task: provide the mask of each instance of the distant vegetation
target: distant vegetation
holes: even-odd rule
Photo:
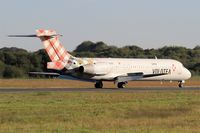
[[[126,46],[119,48],[115,46],[110,46],[104,43],[105,42],[100,42],[94,43],[90,41],[86,41],[82,43],[81,43],[75,50],[70,53],[73,55],[79,57],[112,57],[117,58],[115,57],[128,58],[155,58],[155,55],[157,58],[168,59],[166,58],[175,59],[180,61],[188,68],[189,68],[193,75],[200,75],[200,46],[196,46],[196,47],[192,49],[183,47],[171,46],[165,46],[161,48],[157,49],[144,49],[137,46],[132,45],[130,46]],[[46,69],[46,63],[50,60],[44,49],[39,50],[35,52],[29,52],[23,49],[15,48],[1,48],[0,51],[0,78],[19,78],[28,77],[28,72],[33,71],[51,71]]]

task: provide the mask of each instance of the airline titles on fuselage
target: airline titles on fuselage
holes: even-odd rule
[[[155,74],[171,74],[171,69],[152,69],[152,73]]]

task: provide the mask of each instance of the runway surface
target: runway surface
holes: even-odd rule
[[[200,92],[200,87],[186,87],[182,88],[172,87],[143,87],[141,88],[125,88],[121,89],[115,88],[110,89],[108,88],[104,89],[88,88],[0,88],[0,93],[4,93],[6,92],[11,93],[16,92],[20,93],[21,92],[135,92],[152,91],[182,91],[199,90]]]

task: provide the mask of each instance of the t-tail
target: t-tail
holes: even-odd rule
[[[45,49],[51,60],[52,61],[47,63],[47,68],[50,69],[61,70],[66,66],[71,55],[69,54],[60,42],[58,38],[59,38],[60,34],[59,36],[55,31],[51,30],[45,30],[39,29],[41,30],[36,30],[36,36],[40,38],[43,44]]]
[[[56,31],[52,30],[48,30],[38,29],[40,30],[36,30],[36,35],[11,35],[8,37],[37,37],[41,40],[48,55],[51,60],[52,61],[47,63],[47,67],[48,69],[61,70],[65,68],[68,64],[69,61],[73,56],[69,54],[60,42],[58,37],[62,35],[57,34]]]

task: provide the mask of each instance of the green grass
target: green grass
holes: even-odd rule
[[[34,132],[50,132],[54,133],[73,132],[89,133],[90,132],[112,132],[127,133],[125,132],[136,133],[167,133],[200,132],[200,91],[195,91],[151,92],[139,92],[133,93],[117,92],[113,93],[95,92],[78,92],[74,93],[64,92],[47,92],[25,93],[0,93],[0,132],[4,133],[6,132],[10,133],[21,132],[29,133]]]

